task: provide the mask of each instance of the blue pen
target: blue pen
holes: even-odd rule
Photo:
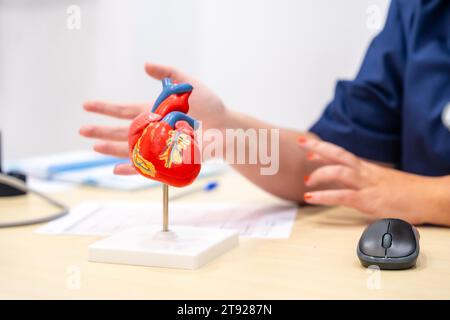
[[[214,190],[218,187],[218,182],[216,181],[211,181],[206,184],[202,186],[194,187],[182,192],[180,192],[170,197],[169,198],[170,201],[176,200],[195,193],[203,191],[206,192],[210,192]]]

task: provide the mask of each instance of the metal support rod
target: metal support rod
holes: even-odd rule
[[[169,224],[168,209],[169,201],[168,186],[167,184],[163,184],[163,232],[165,232],[169,231]]]

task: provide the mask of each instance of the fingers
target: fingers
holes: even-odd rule
[[[130,164],[119,164],[115,166],[114,170],[114,174],[121,175],[133,175],[137,174],[137,173],[134,167]]]
[[[308,161],[322,165],[329,165],[333,164],[333,162],[326,158],[318,154],[311,151],[309,151],[306,153],[306,157]]]
[[[176,81],[188,81],[186,76],[174,68],[172,67],[158,64],[150,63],[146,63],[145,66],[145,70],[148,75],[158,80],[160,80],[167,77],[174,79]]]
[[[89,138],[93,138],[114,141],[127,141],[128,137],[128,127],[113,127],[93,125],[85,125],[80,128],[79,133],[83,136]]]
[[[94,150],[97,152],[107,155],[109,155],[122,158],[129,158],[128,145],[127,143],[109,142],[100,142],[94,145]]]
[[[307,150],[315,153],[334,162],[356,168],[360,165],[360,161],[358,157],[338,146],[330,143],[314,139],[310,139],[302,137],[300,137],[298,142],[300,146]]]
[[[327,190],[311,192],[304,193],[304,198],[305,202],[310,204],[327,205],[341,205],[351,207],[355,207],[356,191],[352,190],[344,189],[338,190]]]
[[[150,104],[121,104],[108,102],[98,101],[88,101],[83,104],[83,108],[87,111],[101,114],[110,116],[121,119],[134,119],[138,115],[144,111],[150,108]]]
[[[362,180],[359,175],[354,169],[341,165],[327,165],[314,170],[311,175],[305,178],[305,185],[309,187],[315,186],[321,184],[327,184],[334,183],[338,182],[346,188],[358,189],[362,187]]]

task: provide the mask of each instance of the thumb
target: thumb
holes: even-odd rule
[[[148,63],[148,61],[145,65],[145,70],[148,75],[155,79],[160,80],[167,77],[172,79],[176,81],[187,81],[185,76],[180,72],[174,68],[170,66],[160,65],[161,64]]]

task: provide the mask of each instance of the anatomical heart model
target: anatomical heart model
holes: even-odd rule
[[[238,244],[238,234],[235,230],[215,228],[202,228],[193,226],[175,225],[169,230],[168,208],[169,204],[168,186],[183,187],[192,183],[198,175],[201,168],[199,147],[195,139],[194,132],[197,127],[197,122],[187,115],[189,108],[188,100],[193,88],[190,84],[183,83],[177,84],[166,78],[163,82],[163,90],[157,99],[151,111],[144,112],[133,121],[129,133],[129,150],[131,162],[138,173],[147,178],[161,182],[163,186],[163,213],[162,226],[148,225],[140,225],[103,239],[89,246],[89,261],[100,262],[189,269],[196,269],[234,247]]]
[[[166,77],[163,81],[163,90],[156,101],[151,111],[145,112],[138,116],[132,123],[129,133],[129,144],[130,158],[137,172],[146,177],[176,187],[183,187],[193,182],[198,175],[201,167],[200,160],[200,152],[194,137],[194,132],[197,122],[187,115],[189,108],[188,99],[194,87],[186,83],[176,84]]]

